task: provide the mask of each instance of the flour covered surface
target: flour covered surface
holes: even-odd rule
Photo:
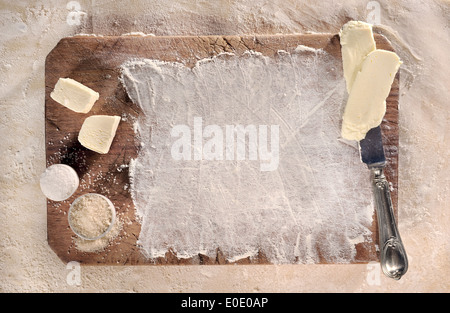
[[[130,98],[142,111],[135,123],[135,132],[141,146],[138,155],[130,164],[130,190],[141,225],[138,242],[147,258],[159,258],[171,249],[180,258],[188,258],[200,254],[214,257],[219,248],[229,263],[263,253],[269,262],[276,264],[295,263],[351,263],[357,253],[355,245],[370,240],[373,210],[371,190],[365,165],[360,162],[357,146],[340,138],[341,117],[347,95],[340,58],[332,56],[322,50],[300,46],[291,53],[280,49],[274,58],[250,51],[243,54],[224,53],[198,61],[192,68],[180,63],[148,59],[129,60],[122,65],[122,82]]]

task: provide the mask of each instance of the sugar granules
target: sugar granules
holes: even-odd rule
[[[97,239],[111,229],[115,219],[114,208],[111,202],[104,196],[97,194],[89,193],[77,198],[72,205],[69,214],[69,223],[73,231],[78,235],[84,239]]]

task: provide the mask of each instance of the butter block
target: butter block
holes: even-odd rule
[[[99,98],[99,93],[84,85],[72,79],[68,78],[60,78],[56,84],[54,90],[51,92],[50,97],[57,102],[66,107],[78,113],[85,113],[89,112],[94,104]]]
[[[348,93],[350,93],[357,74],[360,71],[363,60],[368,54],[376,49],[376,44],[373,36],[372,25],[361,21],[349,21],[343,26],[339,32],[343,65],[343,70]]]
[[[78,137],[79,142],[85,147],[89,149],[98,153],[104,154],[108,153],[111,145],[116,133],[117,128],[121,119],[120,116],[94,115],[86,118],[80,130]]]
[[[389,94],[395,76],[402,62],[400,60],[396,53],[379,49],[368,54],[362,63],[361,69],[357,74],[348,98],[343,117],[341,133],[342,137],[349,140],[362,140],[370,129],[380,125],[385,114],[386,110],[386,99]]]

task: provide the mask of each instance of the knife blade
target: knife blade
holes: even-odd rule
[[[371,172],[372,189],[375,201],[377,217],[379,238],[380,256],[380,263],[383,273],[389,277],[398,280],[405,274],[408,268],[408,264],[407,255],[402,242],[400,236],[394,216],[389,184],[384,174],[384,169],[386,162],[383,146],[381,127],[379,126],[369,130],[364,139],[359,142],[360,155],[361,161],[367,165]]]

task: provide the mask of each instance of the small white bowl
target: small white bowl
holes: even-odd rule
[[[99,239],[103,237],[110,232],[114,225],[116,217],[116,213],[115,208],[112,202],[106,197],[100,194],[94,193],[88,193],[81,196],[74,200],[69,209],[68,215],[68,219],[69,225],[72,231],[79,237],[85,240],[95,240]],[[109,226],[104,232],[99,235],[95,237],[88,237],[80,233],[73,225],[71,221],[71,218],[72,212],[76,204],[85,197],[90,197],[92,196],[98,196],[105,200],[107,202],[112,214],[111,219],[111,221]]]
[[[40,176],[40,184],[41,190],[46,197],[51,200],[56,201],[62,201],[67,199],[72,196],[77,189],[79,185],[79,178],[77,173],[71,166],[64,164],[53,164],[45,169],[45,170]]]

